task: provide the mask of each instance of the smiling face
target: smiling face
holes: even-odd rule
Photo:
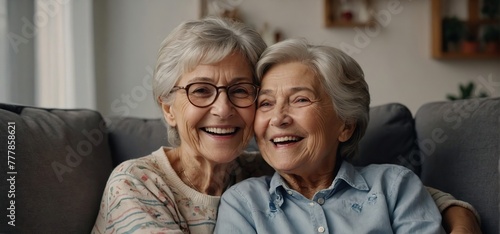
[[[263,77],[257,105],[254,127],[258,145],[265,160],[276,170],[281,174],[293,174],[303,176],[309,176],[319,173],[333,172],[336,159],[336,154],[339,143],[348,140],[353,131],[342,122],[336,114],[331,100],[322,86],[320,80],[306,65],[296,62],[291,62],[272,66]]]
[[[219,163],[226,163],[235,159],[242,151],[253,135],[253,121],[255,113],[255,104],[245,108],[239,108],[234,106],[229,100],[224,89],[219,90],[220,93],[216,101],[211,105],[207,107],[201,108],[195,106],[190,103],[184,89],[176,90],[172,95],[175,95],[171,105],[162,103],[162,109],[166,120],[169,125],[177,128],[181,141],[179,148],[183,155],[194,155],[201,156],[212,162]],[[202,64],[195,67],[193,71],[183,74],[181,78],[176,85],[184,87],[192,83],[199,82],[203,82],[210,83],[217,86],[226,86],[242,82],[251,83],[253,75],[250,66],[244,56],[240,54],[232,54],[221,61],[215,64],[206,65]]]

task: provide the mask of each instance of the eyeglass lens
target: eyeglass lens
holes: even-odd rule
[[[225,87],[216,87],[215,85],[208,83],[193,83],[185,87],[186,89],[189,101],[194,105],[200,107],[205,107],[210,105],[214,103],[218,96],[221,88],[225,89],[228,97],[231,103],[238,107],[246,107],[250,106],[255,102],[257,89],[256,86],[250,83],[241,83],[232,85]]]

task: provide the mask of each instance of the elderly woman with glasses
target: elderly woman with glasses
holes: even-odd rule
[[[253,135],[253,123],[256,109],[255,102],[258,92],[255,65],[259,57],[266,47],[265,43],[257,32],[241,23],[215,18],[206,19],[184,22],[171,32],[162,44],[159,52],[153,85],[153,93],[167,126],[168,138],[171,147],[163,147],[147,156],[127,161],[116,167],[110,176],[104,192],[99,213],[92,233],[212,233],[215,226],[220,196],[229,186],[250,176],[244,168],[258,169],[254,171],[271,173],[272,170],[257,153],[242,152]]]
[[[94,233],[160,233],[172,231],[176,233],[212,233],[215,225],[220,195],[238,179],[235,172],[238,167],[236,158],[242,154],[249,141],[253,136],[253,124],[258,87],[254,70],[257,60],[266,47],[265,42],[257,32],[244,24],[216,18],[184,22],[171,32],[162,43],[154,76],[153,93],[166,121],[169,142],[172,147],[162,147],[148,156],[122,163],[111,174],[104,193],[100,212],[93,230]]]
[[[270,46],[262,55],[257,65],[257,74],[261,82],[254,125],[255,136],[263,159],[277,171],[274,175],[248,179],[231,187],[222,196],[215,233],[402,233],[444,233],[438,208],[418,177],[408,169],[398,165],[372,165],[362,168],[355,167],[347,161],[356,156],[359,142],[363,136],[368,125],[370,96],[363,72],[357,62],[341,51],[332,47],[310,45],[305,40],[291,39]]]

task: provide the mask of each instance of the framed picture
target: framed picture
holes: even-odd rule
[[[220,16],[232,18],[236,20],[241,20],[238,13],[238,5],[239,7],[244,0],[200,0],[200,18],[208,16]]]

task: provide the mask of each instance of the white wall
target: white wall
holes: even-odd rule
[[[198,18],[198,0],[149,0],[145,1],[129,0],[94,0],[95,50],[96,60],[97,108],[105,116],[124,116],[159,117],[159,112],[152,98],[151,83],[158,49],[160,44],[170,31],[184,20]]]
[[[311,42],[341,47],[348,45],[358,50],[351,55],[362,65],[372,96],[372,106],[393,102],[399,102],[406,105],[414,114],[422,104],[434,101],[444,101],[447,94],[458,94],[458,83],[474,81],[484,90],[495,96],[500,96],[500,60],[436,60],[431,58],[430,51],[431,43],[430,1],[390,0],[375,0],[377,12],[381,14],[392,11],[389,19],[382,21],[384,26],[377,27],[380,31],[368,31],[364,28],[325,28],[323,20],[323,0],[242,0],[239,8],[244,21],[258,28],[266,22],[273,28],[281,30],[285,37],[307,37]],[[96,56],[98,60],[96,65],[98,110],[106,116],[113,115],[147,117],[159,117],[159,113],[153,103],[149,85],[155,62],[155,57],[160,43],[170,30],[184,20],[198,17],[199,0],[150,0],[146,1],[126,0],[106,0],[93,3],[101,6],[96,10]],[[371,34],[364,42],[361,35]],[[388,7],[389,3],[400,3],[395,7]]]
[[[6,0],[0,0],[0,102],[13,102],[10,99],[10,81],[8,78],[10,77],[9,72],[9,65],[8,67],[9,62],[8,58],[9,48],[8,34],[7,13],[7,4]]]

